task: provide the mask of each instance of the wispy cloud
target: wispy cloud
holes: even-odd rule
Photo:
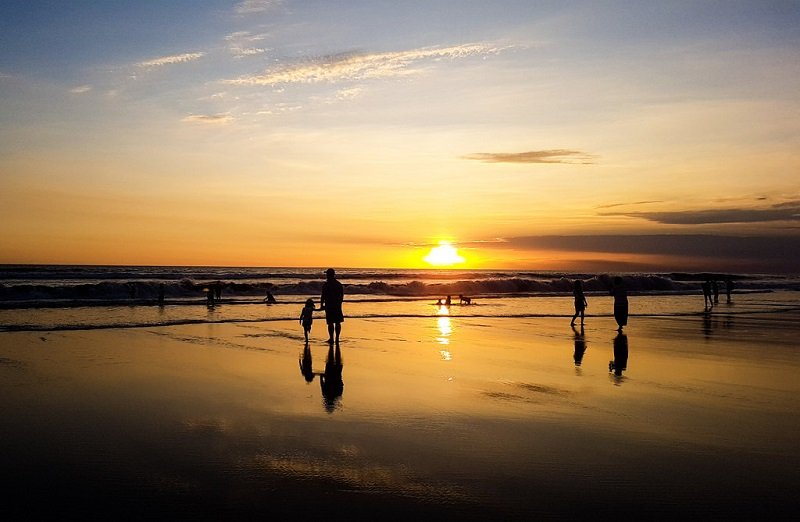
[[[140,62],[135,65],[138,67],[147,68],[188,62],[200,59],[207,54],[204,52],[197,52],[193,53],[187,53],[175,55],[165,56]]]
[[[548,150],[531,151],[516,153],[506,153],[502,152],[492,153],[475,153],[463,156],[462,158],[470,160],[475,160],[490,163],[511,163],[520,164],[541,163],[554,164],[552,163],[571,164],[593,164],[594,156],[588,154],[580,151],[563,149],[552,149]]]
[[[234,8],[235,13],[239,15],[260,13],[267,11],[281,4],[282,0],[243,0],[237,4]]]
[[[83,94],[88,92],[92,90],[92,86],[90,85],[83,85],[72,88],[68,91],[72,94]]]
[[[202,114],[200,115],[190,115],[180,120],[186,123],[203,124],[210,124],[217,125],[230,123],[234,118],[228,114]]]
[[[794,201],[776,204],[766,208],[742,208],[676,211],[666,212],[623,212],[603,213],[599,215],[610,216],[623,216],[643,219],[663,224],[678,225],[691,225],[741,223],[757,223],[787,221],[800,221],[800,201]]]
[[[646,205],[651,204],[662,203],[662,201],[656,200],[650,200],[646,201],[641,201],[626,203],[617,203],[602,205],[595,207],[598,209],[605,209],[618,207],[625,206],[631,206]]]
[[[263,74],[244,76],[226,81],[236,85],[272,85],[288,83],[309,83],[353,81],[387,78],[410,74],[414,72],[413,65],[421,62],[448,59],[455,59],[488,54],[499,52],[498,48],[484,44],[466,44],[458,46],[421,48],[405,51],[366,54],[346,53],[317,57],[301,63],[288,65],[267,70]]]
[[[240,58],[262,54],[270,50],[256,45],[256,42],[263,41],[267,36],[263,34],[254,34],[248,31],[240,31],[229,34],[224,38],[227,43],[228,51],[237,58]]]

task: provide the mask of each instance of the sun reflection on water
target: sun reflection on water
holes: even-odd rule
[[[439,335],[437,338],[437,342],[441,345],[440,353],[443,360],[448,361],[452,359],[452,354],[448,349],[450,342],[450,336],[452,332],[452,326],[450,318],[448,315],[449,311],[446,307],[440,307],[438,312],[439,316],[437,319],[437,326],[439,331]]]

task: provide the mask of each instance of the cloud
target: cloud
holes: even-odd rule
[[[183,54],[166,56],[140,62],[135,65],[138,67],[147,68],[189,62],[202,58],[207,53],[203,52],[197,52],[193,53],[185,53]]]
[[[748,209],[742,208],[680,211],[664,212],[623,212],[603,213],[599,215],[608,216],[623,216],[643,219],[663,224],[678,225],[690,225],[740,223],[758,223],[782,221],[800,221],[800,201],[794,201],[776,204],[766,208],[752,208]]]
[[[280,0],[243,0],[234,7],[234,13],[242,15],[247,14],[252,14],[264,12],[281,5],[282,1]]]
[[[796,261],[800,256],[800,235],[742,236],[703,234],[661,234],[657,235],[626,235],[524,236],[507,238],[496,247],[526,250],[548,250],[581,253],[598,253],[636,256],[647,255],[680,258],[697,263],[706,263],[718,266],[746,266],[766,271],[787,272],[796,271]]]
[[[395,77],[414,73],[413,65],[420,62],[462,58],[499,52],[499,49],[483,44],[466,44],[458,46],[421,48],[405,51],[366,54],[346,53],[317,57],[301,63],[287,65],[266,71],[262,74],[245,76],[227,81],[227,83],[238,85],[271,85],[291,83],[310,83],[354,81]]]
[[[586,153],[580,151],[563,149],[552,149],[550,150],[531,151],[518,153],[476,153],[463,156],[464,159],[474,160],[492,163],[545,163],[549,164],[553,163],[572,164],[593,164],[594,157]]]
[[[624,206],[628,206],[643,205],[661,203],[664,201],[654,200],[648,201],[642,201],[627,203],[616,203],[598,206],[595,208],[600,209],[604,209],[617,207]]]
[[[254,34],[248,31],[238,31],[225,36],[229,52],[237,58],[241,58],[266,53],[270,49],[256,46],[254,42],[259,42],[265,39],[267,35],[261,34]]]
[[[181,121],[188,123],[209,124],[213,124],[217,125],[230,123],[234,118],[228,114],[208,114],[206,115],[191,115],[184,118]]]
[[[92,86],[90,85],[81,85],[83,86],[78,86],[71,89],[70,90],[69,92],[73,94],[83,94],[88,92],[92,90]]]

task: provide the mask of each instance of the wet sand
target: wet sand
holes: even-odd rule
[[[613,517],[673,520],[684,515],[704,519],[786,519],[799,504],[795,494],[800,483],[800,382],[799,317],[794,313],[634,318],[621,339],[610,317],[588,318],[583,332],[569,328],[569,318],[438,317],[346,320],[341,345],[342,395],[325,399],[320,383],[329,353],[323,321],[315,321],[310,347],[312,382],[302,375],[303,335],[296,320],[93,330],[0,333],[0,460],[4,511],[12,516],[208,519],[277,516],[300,518],[395,519],[418,515],[455,520],[522,517],[558,519]],[[619,376],[608,370],[610,360],[625,368]]]

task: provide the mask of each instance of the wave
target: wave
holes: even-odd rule
[[[161,293],[170,304],[196,304],[198,299],[204,299],[209,289],[209,280],[182,279],[106,280],[98,282],[78,282],[61,279],[50,282],[0,283],[0,308],[47,306],[72,306],[130,304],[155,304]],[[491,274],[495,277],[470,278],[447,281],[437,276],[435,280],[360,280],[356,278],[343,279],[347,296],[413,298],[467,295],[473,297],[551,295],[571,295],[574,279],[582,279],[586,294],[604,294],[610,290],[612,275],[567,274],[547,278],[541,273],[518,273]],[[245,281],[232,279],[220,281],[222,296],[230,300],[245,299],[250,303],[265,296],[269,292],[276,296],[320,296],[323,280],[296,280],[276,283],[265,281]],[[622,276],[630,293],[694,294],[699,292],[703,274],[633,274]],[[773,279],[736,276],[736,291],[800,290],[800,281],[789,279]],[[403,279],[410,274],[403,272]]]

